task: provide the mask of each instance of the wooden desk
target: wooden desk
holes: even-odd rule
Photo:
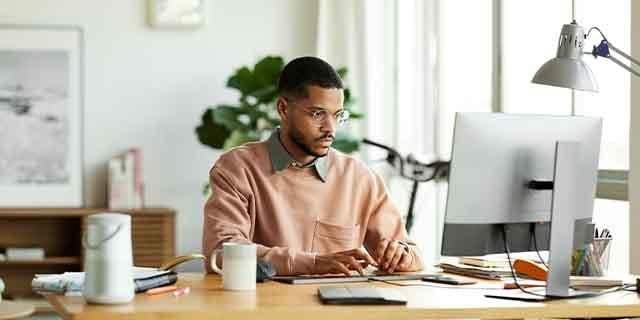
[[[273,282],[258,284],[256,292],[237,292],[223,291],[220,277],[212,275],[192,274],[183,273],[179,277],[178,286],[191,286],[190,294],[178,297],[168,294],[156,296],[136,295],[133,303],[119,306],[87,305],[82,297],[66,297],[52,294],[47,297],[58,313],[65,318],[100,319],[132,318],[193,319],[254,319],[269,320],[300,319],[311,320],[346,319],[353,320],[455,318],[492,318],[496,319],[533,318],[580,318],[640,316],[640,296],[634,292],[622,291],[595,298],[533,303],[484,298],[483,293],[496,290],[451,289],[428,287],[393,287],[403,291],[409,299],[407,306],[322,306],[317,296],[318,285],[290,285]],[[486,282],[477,285],[499,287],[500,282]],[[373,285],[390,286],[382,283],[369,283]],[[354,283],[337,285],[365,285]]]
[[[8,301],[0,301],[0,320],[9,319],[14,319],[26,317],[31,315],[35,310],[34,306],[28,304],[16,302]]]

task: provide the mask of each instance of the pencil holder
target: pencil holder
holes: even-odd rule
[[[591,243],[583,248],[584,249],[575,250],[572,257],[572,275],[587,276],[605,276],[607,273],[611,248],[611,238],[594,238]]]

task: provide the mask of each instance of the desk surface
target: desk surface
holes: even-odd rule
[[[405,306],[323,306],[317,296],[318,285],[288,285],[275,282],[259,283],[255,292],[232,292],[223,290],[220,276],[185,273],[179,275],[178,286],[191,286],[190,294],[177,297],[169,293],[152,297],[139,293],[131,304],[112,306],[86,304],[82,297],[68,297],[57,295],[47,295],[48,299],[60,315],[68,319],[78,318],[87,319],[145,318],[186,319],[258,319],[269,320],[300,319],[303,315],[305,320],[349,319],[354,320],[401,318],[489,318],[498,319],[531,318],[580,318],[640,316],[640,295],[634,292],[621,291],[594,298],[532,303],[485,298],[483,294],[497,290],[442,288],[438,287],[393,287],[404,292],[410,302]],[[500,288],[502,284],[498,281],[486,281],[473,286]],[[375,286],[392,287],[382,283],[368,283]],[[352,283],[339,285],[356,286],[364,284]],[[441,286],[438,284],[427,284],[431,286]]]
[[[26,317],[32,314],[35,310],[34,306],[27,304],[18,302],[6,301],[0,301],[0,319],[13,319]]]

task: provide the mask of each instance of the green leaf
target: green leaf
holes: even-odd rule
[[[344,81],[348,73],[348,69],[345,67],[340,67],[342,68],[338,68],[336,71],[338,74],[342,79]]]
[[[211,191],[210,183],[208,182],[207,182],[203,184],[202,192],[205,197],[209,197],[211,194],[212,189]]]
[[[227,82],[227,87],[237,89],[242,93],[240,94],[244,96],[258,89],[259,85],[256,81],[252,72],[249,68],[245,66],[237,70],[236,70],[235,74],[230,77]]]
[[[284,62],[281,57],[271,56],[267,56],[258,62],[254,67],[254,71],[253,71],[256,82],[260,88],[268,87],[277,84],[279,76],[284,66]]]
[[[227,128],[223,126],[213,122],[204,122],[195,129],[199,141],[203,144],[211,147],[215,149],[220,149],[224,147],[225,142],[231,133]]]
[[[211,108],[207,108],[201,117],[201,120],[203,124],[210,124],[214,122],[213,115],[213,109]]]
[[[240,130],[234,130],[225,142],[223,146],[224,150],[228,150],[234,147],[242,145],[248,142],[259,140],[254,134],[250,134],[246,131]]]
[[[245,124],[241,122],[238,118],[243,112],[237,107],[225,105],[218,105],[213,111],[213,116],[215,123],[222,125],[231,131],[238,129],[245,129],[247,128]]]
[[[260,103],[268,103],[274,101],[277,97],[278,93],[277,91],[277,87],[274,85],[270,85],[260,88],[255,91],[251,92],[250,95],[251,96],[255,97],[258,101]]]
[[[351,90],[348,88],[343,89],[344,99],[343,103],[345,107],[349,107],[353,105],[354,101],[354,98],[352,97]]]
[[[350,114],[350,115],[349,119],[351,120],[360,119],[364,117],[364,114],[362,113],[351,110],[349,110]]]
[[[337,131],[335,139],[332,145],[332,147],[345,153],[349,154],[359,150],[360,144],[360,139],[356,138],[347,131]]]

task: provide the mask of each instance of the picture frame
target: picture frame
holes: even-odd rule
[[[84,33],[81,27],[71,26],[22,25],[0,25],[0,207],[80,207],[84,206],[83,187],[83,141],[84,67]]]
[[[204,23],[204,4],[205,0],[147,0],[147,17],[149,25],[154,28],[179,29],[191,29],[201,27]]]

